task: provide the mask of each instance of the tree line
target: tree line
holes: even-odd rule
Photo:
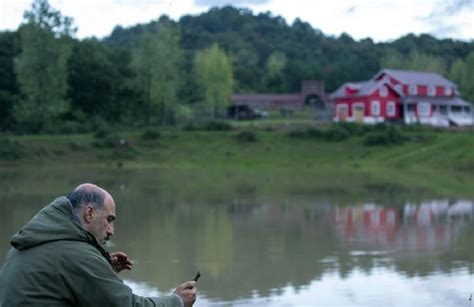
[[[18,132],[90,131],[101,125],[125,125],[129,126],[172,125],[222,116],[232,93],[270,93],[299,92],[302,80],[325,80],[327,91],[333,91],[344,82],[366,80],[383,68],[418,70],[437,72],[454,81],[465,99],[474,103],[474,43],[457,41],[449,39],[439,40],[425,34],[418,36],[410,34],[392,42],[375,43],[370,39],[355,41],[347,33],[336,37],[328,36],[297,18],[290,26],[282,17],[266,13],[255,15],[249,10],[232,7],[214,8],[198,16],[183,16],[176,22],[164,15],[152,22],[127,28],[117,26],[109,36],[102,39],[90,38],[80,40],[74,37],[76,30],[73,20],[50,6],[47,0],[34,0],[30,9],[24,13],[24,21],[15,32],[0,32],[0,129]]]

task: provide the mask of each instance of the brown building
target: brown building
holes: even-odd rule
[[[279,111],[283,113],[289,113],[302,111],[306,108],[310,108],[314,111],[315,117],[330,118],[332,108],[330,100],[325,91],[324,81],[312,80],[304,80],[302,84],[300,93],[282,94],[236,94],[231,97],[233,107],[243,107],[261,111]]]

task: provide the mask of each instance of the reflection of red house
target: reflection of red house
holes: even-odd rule
[[[455,84],[438,74],[412,71],[391,70],[387,69],[381,71],[368,81],[345,83],[330,95],[334,103],[334,110],[333,117],[334,121],[344,121],[366,123],[376,123],[388,121],[401,120],[407,124],[418,123],[438,126],[461,125],[473,125],[474,123],[471,105],[460,98]]]
[[[363,244],[359,248],[366,244],[377,248],[388,249],[416,249],[420,248],[429,249],[449,247],[462,225],[462,217],[467,217],[467,224],[474,214],[474,203],[467,201],[462,201],[452,204],[447,201],[434,201],[417,205],[406,204],[403,209],[387,208],[375,205],[368,205],[355,207],[335,208],[332,214],[332,221],[337,231],[344,239],[345,243],[356,244]]]

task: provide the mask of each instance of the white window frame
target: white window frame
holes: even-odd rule
[[[428,102],[422,102],[424,101],[417,103],[417,112],[419,117],[429,117],[431,112],[431,104]]]
[[[428,87],[427,94],[428,92],[428,96],[435,96],[436,94],[436,86],[434,85],[429,85]]]
[[[372,100],[370,106],[371,115],[374,116],[380,116],[381,112],[380,101],[378,100]]]
[[[416,84],[410,84],[409,87],[409,94],[412,95],[417,95],[418,91],[417,92],[418,88]]]
[[[387,116],[395,116],[396,114],[396,105],[395,101],[388,101],[386,107]],[[392,108],[393,111],[391,111],[391,106]]]
[[[379,95],[382,97],[387,97],[388,95],[388,87],[386,85],[382,85],[379,90]]]
[[[445,96],[452,96],[453,92],[452,88],[448,86],[447,85],[444,89],[444,92]]]

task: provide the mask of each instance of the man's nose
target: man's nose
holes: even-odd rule
[[[107,232],[109,236],[115,235],[114,234],[114,228],[112,224],[111,227],[110,225]]]

